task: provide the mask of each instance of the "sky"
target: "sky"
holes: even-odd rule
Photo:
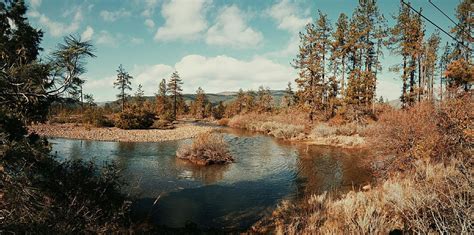
[[[165,0],[28,0],[29,9],[27,14],[31,24],[45,32],[42,45],[44,49],[41,56],[45,57],[55,49],[65,36],[75,35],[92,42],[97,58],[87,59],[87,72],[82,76],[85,80],[84,93],[93,94],[96,101],[114,101],[117,90],[113,88],[113,82],[116,78],[116,71],[120,63],[134,77],[132,81],[133,93],[140,83],[144,87],[145,95],[152,95],[157,92],[159,82],[176,70],[184,81],[183,89],[185,93],[193,93],[201,86],[208,94],[226,91],[236,91],[240,88],[257,90],[260,85],[276,90],[284,89],[290,81],[294,84],[297,72],[290,64],[298,52],[298,32],[302,30],[307,23],[316,19],[318,9],[327,14],[333,25],[342,11],[350,16],[359,2],[355,0]],[[397,99],[400,95],[401,87],[400,76],[387,70],[401,59],[385,50],[382,60],[383,71],[378,77],[377,96],[382,96],[390,100]],[[422,6],[424,14],[447,31],[454,25],[426,0],[411,0],[412,5],[418,10]],[[379,0],[377,4],[387,20],[389,26],[394,26],[392,17],[398,12],[399,0]],[[432,0],[432,2],[453,18],[459,0]],[[426,21],[426,34],[431,34],[435,28]],[[444,44],[449,38],[445,35],[441,35]]]

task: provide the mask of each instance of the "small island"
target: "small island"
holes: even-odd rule
[[[198,135],[194,140],[192,144],[186,144],[181,146],[177,151],[176,156],[180,159],[186,160],[191,162],[195,164],[204,166],[216,164],[225,164],[234,162],[234,158],[231,156],[228,145],[220,134],[206,132]]]

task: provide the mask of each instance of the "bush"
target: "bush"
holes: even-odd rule
[[[228,145],[223,138],[222,135],[211,133],[200,133],[194,140],[192,144],[182,145],[178,150],[176,154],[178,158],[187,160],[199,165],[226,164],[234,161],[234,160],[229,151]]]
[[[69,161],[60,163],[50,156],[47,142],[33,134],[27,138],[17,141],[1,141],[0,150],[2,154],[0,158],[0,220],[3,232],[36,233],[55,233],[110,232],[128,226],[129,203],[125,195],[121,193],[122,182],[117,169],[114,165],[106,165],[102,167],[98,167],[92,163],[87,163],[79,161]]]
[[[472,221],[472,204],[473,180],[471,169],[472,165],[467,165],[462,162],[454,160],[447,165],[441,164],[427,164],[420,161],[416,163],[416,171],[404,177],[398,175],[371,190],[363,192],[356,192],[352,191],[339,198],[326,194],[312,196],[296,205],[285,201],[273,213],[270,219],[261,221],[254,226],[253,230],[260,233],[269,233],[269,230],[274,230],[280,234],[344,234],[348,233],[367,234],[386,234],[392,231],[411,233],[469,234],[473,232]]]
[[[151,127],[155,129],[172,129],[174,128],[173,123],[167,120],[163,120],[162,119],[158,120],[155,120],[152,126]]]
[[[113,127],[114,125],[113,121],[107,118],[103,113],[102,109],[98,108],[91,107],[91,108],[86,109],[82,116],[82,121],[84,124],[88,124],[97,127]]]
[[[471,98],[467,96],[461,99],[451,100],[436,107],[432,104],[427,102],[418,104],[407,110],[397,110],[384,113],[380,118],[379,121],[370,132],[373,145],[380,155],[387,156],[391,155],[395,156],[391,162],[387,164],[388,168],[395,170],[405,170],[412,167],[412,163],[418,159],[424,159],[430,161],[445,161],[451,158],[464,159],[469,159],[472,153],[473,145],[472,137],[473,121],[472,109],[474,110]]]
[[[123,129],[146,129],[152,126],[154,122],[154,113],[146,108],[142,108],[135,104],[133,104],[118,115],[115,122],[116,127]]]
[[[315,138],[322,137],[327,137],[336,135],[337,131],[336,128],[332,127],[325,123],[320,123],[313,128],[311,132],[311,137]]]
[[[249,114],[239,115],[235,116],[228,121],[228,126],[235,128],[246,129],[251,131],[255,131],[262,132],[269,135],[273,136],[277,138],[286,139],[290,139],[299,138],[304,133],[305,125],[293,124],[291,123],[300,123],[298,122],[289,122],[275,121],[278,120],[284,120],[287,118],[286,115],[281,115],[271,116],[252,113],[254,114]]]

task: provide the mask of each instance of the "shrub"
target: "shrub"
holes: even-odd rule
[[[79,233],[87,231],[92,232],[110,232],[128,226],[129,203],[125,195],[121,193],[122,182],[117,169],[114,165],[107,164],[103,167],[99,167],[90,162],[68,161],[61,163],[48,154],[49,150],[47,142],[33,134],[27,138],[15,142],[2,141],[0,148],[1,155],[0,160],[0,220],[3,232],[20,233]]]
[[[269,233],[269,229],[281,234],[344,234],[349,233],[372,234],[386,234],[393,231],[412,233],[468,234],[473,232],[472,221],[472,204],[473,180],[472,173],[469,169],[473,165],[467,165],[462,162],[454,160],[447,165],[441,164],[427,164],[420,161],[416,163],[416,171],[404,177],[398,175],[388,180],[381,185],[365,192],[358,192],[352,191],[339,198],[326,194],[312,196],[296,205],[286,201],[281,204],[268,220],[262,220],[253,227],[254,232]]]
[[[325,123],[320,123],[313,128],[311,132],[311,137],[315,138],[322,137],[327,137],[336,135],[337,131],[336,128],[332,127]]]
[[[453,158],[465,158],[469,159],[472,153],[473,141],[468,132],[472,132],[473,124],[473,117],[472,113],[473,107],[472,100],[469,96],[465,98],[448,101],[436,107],[432,104],[427,102],[418,104],[407,110],[396,110],[384,113],[380,118],[378,123],[372,128],[370,132],[373,145],[380,154],[385,156],[394,155],[393,162],[389,163],[388,168],[395,170],[405,170],[411,167],[413,162],[417,159],[424,159],[430,161],[444,161]]]
[[[290,139],[299,138],[300,135],[304,133],[305,125],[292,124],[289,122],[281,122],[275,120],[284,120],[283,115],[270,116],[261,114],[251,113],[252,114],[237,115],[230,119],[227,125],[234,128],[246,129],[251,131],[255,131],[262,132],[269,135],[273,136],[277,138],[286,139]]]
[[[223,138],[222,135],[207,132],[209,133],[200,133],[194,140],[192,144],[182,145],[178,150],[176,154],[178,158],[187,160],[199,165],[224,164],[229,163],[234,161],[229,151],[228,145]]]
[[[119,114],[115,122],[116,127],[123,129],[144,129],[148,128],[153,125],[154,121],[154,113],[146,108],[142,108],[134,104],[129,107],[127,107],[124,111]]]
[[[155,129],[172,129],[174,128],[173,123],[167,120],[163,120],[162,119],[158,120],[155,120],[152,126],[151,127]]]
[[[92,125],[96,127],[113,127],[114,125],[113,121],[107,118],[103,113],[102,109],[98,108],[91,107],[91,108],[86,109],[82,116],[82,122],[86,124]]]

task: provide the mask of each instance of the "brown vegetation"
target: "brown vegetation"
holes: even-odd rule
[[[376,124],[375,128],[371,129],[372,145],[384,156],[396,156],[391,164],[386,163],[387,167],[401,169],[410,169],[412,163],[419,159],[437,161],[446,161],[452,158],[462,159],[467,159],[472,156],[473,138],[473,133],[472,135],[474,114],[473,113],[474,107],[470,93],[462,98],[449,100],[441,104],[436,108],[434,104],[427,102],[418,104],[412,108],[405,110],[396,110],[384,113]]]
[[[194,140],[192,144],[183,145],[177,150],[176,156],[181,159],[187,160],[198,165],[226,164],[234,161],[234,160],[229,151],[228,145],[225,141],[221,135],[213,133],[202,133],[197,136]]]
[[[287,234],[306,234],[325,233],[338,234],[351,232],[362,233],[386,233],[393,231],[424,233],[431,232],[465,234],[473,232],[473,185],[474,179],[472,174],[473,134],[474,126],[472,96],[468,94],[461,98],[449,100],[436,106],[431,103],[420,103],[407,110],[395,110],[384,113],[378,123],[367,132],[372,138],[372,143],[379,156],[393,156],[379,158],[384,164],[382,168],[377,169],[383,176],[375,187],[367,189],[363,192],[352,191],[339,197],[327,194],[315,195],[297,204],[283,202],[270,218],[257,223],[253,229],[259,232],[267,232],[271,230]],[[336,133],[336,129],[324,124],[314,129],[321,136],[330,136]]]
[[[386,181],[374,189],[363,192],[356,192],[352,191],[339,198],[326,194],[312,196],[297,205],[286,202],[282,203],[273,213],[271,221],[261,221],[252,228],[255,232],[268,233],[270,228],[280,234],[345,234],[349,233],[372,234],[386,234],[392,231],[409,231],[417,233],[427,233],[431,232],[465,234],[473,231],[472,223],[474,219],[473,208],[473,181],[471,166],[459,161],[453,161],[448,165],[439,164],[433,165],[418,161],[416,165],[415,171],[405,177],[398,175]]]

